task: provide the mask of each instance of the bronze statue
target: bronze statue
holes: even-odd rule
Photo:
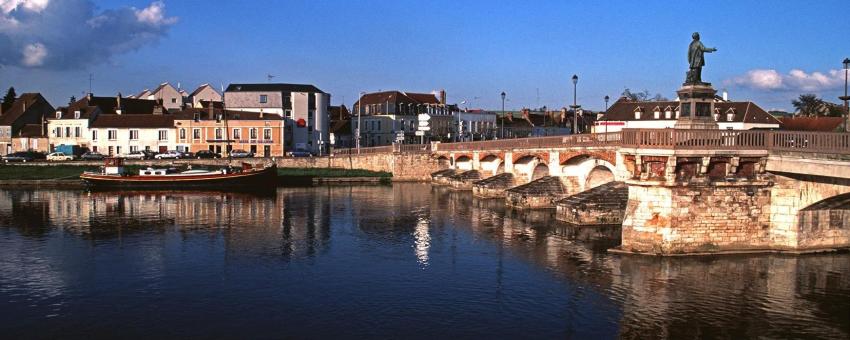
[[[698,31],[692,34],[693,40],[689,46],[688,57],[690,68],[687,74],[685,84],[708,84],[701,81],[701,72],[702,68],[705,64],[704,53],[710,53],[718,50],[715,48],[706,48],[700,41],[700,37]]]

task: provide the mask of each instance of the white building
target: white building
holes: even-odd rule
[[[626,128],[640,129],[638,128],[653,129],[673,128],[679,116],[678,108],[680,104],[676,101],[641,102],[619,98],[596,122],[594,126],[594,132],[600,133],[609,132],[616,132]],[[718,101],[714,103],[715,109],[713,116],[720,129],[740,130],[759,129],[778,129],[781,123],[780,121],[752,102]]]
[[[159,153],[176,149],[176,140],[173,115],[160,113],[156,114],[108,114],[98,115],[89,126],[91,149],[106,155],[113,155],[124,154],[136,151],[147,150]]]
[[[225,91],[224,96],[225,105],[228,110],[258,112],[266,114],[275,114],[284,117],[285,133],[285,151],[301,150],[308,151],[314,154],[326,153],[329,145],[329,117],[330,94],[325,93],[313,85],[269,83],[270,84],[230,84]]]

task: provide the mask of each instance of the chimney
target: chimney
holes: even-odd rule
[[[443,89],[441,89],[439,93],[440,97],[439,99],[441,104],[445,105],[447,101],[446,95],[446,91]]]
[[[122,96],[120,92],[117,94],[116,101],[116,107],[115,111],[118,115],[122,114],[123,110],[122,109],[122,104],[121,102]]]
[[[93,97],[93,95],[90,91],[86,96],[86,99],[89,101],[91,101]]]
[[[724,101],[728,101],[728,92],[724,89],[722,93],[722,97]]]

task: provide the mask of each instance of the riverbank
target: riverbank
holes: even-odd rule
[[[97,170],[99,167],[76,165],[64,165],[36,166],[20,164],[10,165],[0,165],[0,187],[17,187],[21,186],[32,187],[56,188],[60,187],[77,188],[86,186],[79,178],[83,172]],[[392,179],[392,174],[385,172],[331,168],[278,168],[278,185],[308,185],[330,183],[389,183]],[[141,166],[127,166],[131,173],[138,171]]]

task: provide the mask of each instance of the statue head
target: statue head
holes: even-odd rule
[[[692,38],[695,40],[699,40],[700,38],[700,36],[698,32],[694,32],[692,35]]]

